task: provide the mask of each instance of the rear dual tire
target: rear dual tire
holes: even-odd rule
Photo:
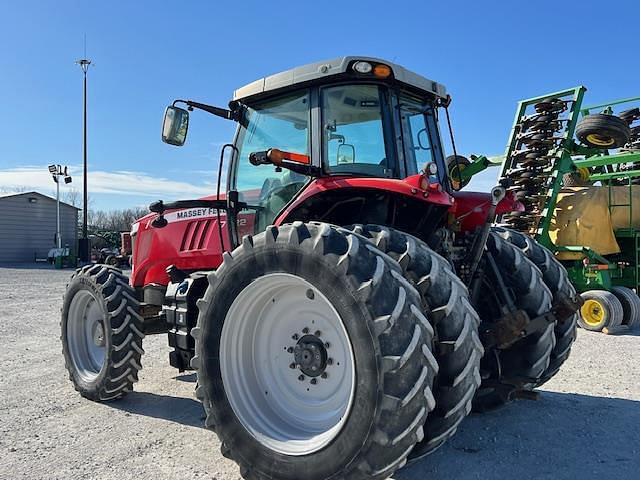
[[[209,287],[199,303],[198,325],[192,332],[196,342],[196,356],[191,363],[198,375],[197,395],[203,403],[206,413],[206,426],[216,431],[221,441],[223,455],[237,462],[245,479],[319,480],[328,478],[355,479],[385,479],[405,463],[414,445],[423,439],[423,425],[434,405],[432,386],[438,368],[433,353],[433,328],[422,313],[420,295],[402,276],[397,264],[359,236],[326,224],[297,222],[279,227],[270,226],[264,233],[243,239],[242,245],[224,256],[224,261],[218,270],[209,274]],[[329,378],[318,377],[315,386],[297,364],[295,348],[302,339],[289,335],[276,341],[268,332],[254,337],[253,344],[243,347],[242,336],[232,334],[233,325],[254,321],[241,310],[237,299],[260,303],[260,296],[264,304],[253,306],[276,319],[272,332],[278,332],[276,325],[283,322],[308,335],[314,334],[312,320],[323,322],[322,311],[305,306],[320,299],[331,306],[344,332],[341,340],[327,323],[324,328],[333,338],[329,343],[348,345],[354,360],[337,365],[337,358],[330,367],[326,360],[317,366],[326,369]],[[270,370],[277,386],[289,374],[299,383],[298,402],[289,403],[290,414],[278,422],[273,414],[278,398],[265,368],[251,374],[254,386],[266,387],[255,403],[238,401],[246,375],[232,375],[246,363],[240,357],[264,350],[266,342],[271,342],[272,353],[262,358],[275,366]],[[295,417],[300,409],[330,401],[329,397],[321,397],[313,390],[324,382],[341,376],[340,369],[352,369],[353,388],[338,416],[322,418],[311,413],[308,422]],[[252,296],[252,289],[268,275],[286,276],[294,282],[281,292],[254,290],[261,295]],[[285,294],[299,295],[299,299],[279,308]]]
[[[425,434],[424,439],[416,445],[410,456],[411,460],[420,458],[434,451],[456,432],[458,426],[471,410],[473,397],[481,382],[479,368],[484,351],[478,335],[479,317],[469,302],[467,288],[453,272],[447,261],[428,247],[424,242],[410,235],[388,227],[373,225],[357,225],[348,228],[370,240],[377,248],[398,262],[406,279],[412,283],[421,294],[427,317],[432,319],[436,333],[436,347],[434,353],[439,366],[439,371],[434,384],[435,409],[429,416],[424,426]]]
[[[474,410],[479,411],[486,411],[500,406],[512,399],[518,390],[532,390],[543,377],[550,364],[551,355],[556,343],[553,324],[549,324],[546,328],[533,333],[504,349],[492,348],[484,354],[482,369],[482,384],[474,400]],[[532,319],[551,311],[552,305],[552,294],[543,281],[542,274],[532,261],[527,258],[523,251],[494,232],[490,232],[485,248],[491,253],[506,284],[512,293],[516,309],[524,310]],[[500,286],[490,283],[484,286],[489,290],[476,300],[476,308],[483,322],[492,323],[502,315],[495,301],[491,299],[491,291],[496,291]]]
[[[541,271],[544,283],[549,289],[552,295],[554,303],[559,302],[563,299],[572,299],[576,297],[577,293],[570,281],[566,270],[550,251],[531,238],[519,232],[501,227],[495,227],[491,230],[505,240],[519,248]],[[540,386],[548,381],[557,373],[570,354],[571,348],[577,336],[577,324],[579,316],[579,312],[575,312],[562,318],[557,319],[554,327],[555,345],[552,351],[549,365],[535,386]]]

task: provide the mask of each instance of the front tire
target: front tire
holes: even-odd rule
[[[69,282],[63,301],[61,325],[61,338],[65,364],[75,388],[82,396],[95,401],[113,400],[126,395],[137,381],[141,364],[143,332],[142,319],[138,312],[139,304],[131,287],[121,271],[106,265],[88,265],[76,271]]]
[[[223,455],[237,462],[245,479],[319,480],[328,478],[361,479],[385,479],[403,465],[415,444],[423,438],[423,423],[435,404],[431,388],[438,366],[432,354],[433,329],[421,312],[420,297],[416,290],[403,278],[396,263],[356,235],[326,224],[297,222],[291,225],[273,226],[254,237],[244,237],[242,245],[224,256],[223,265],[209,276],[210,286],[199,303],[198,325],[192,332],[196,342],[196,355],[191,363],[198,375],[197,397],[202,400],[207,416],[205,424],[219,435]],[[337,353],[331,364],[327,359]]]
[[[374,225],[358,225],[348,228],[372,241],[376,247],[399,263],[405,276],[419,291],[426,309],[426,315],[431,318],[436,330],[436,348],[434,353],[439,366],[439,373],[435,379],[434,392],[436,407],[424,424],[425,438],[415,447],[410,456],[411,460],[420,458],[433,452],[453,436],[461,422],[471,411],[473,397],[481,382],[479,368],[484,351],[478,335],[479,317],[469,302],[467,288],[453,272],[447,261],[428,247],[424,242],[408,234],[386,227]]]

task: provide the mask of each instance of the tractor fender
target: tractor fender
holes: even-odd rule
[[[451,196],[445,192],[436,184],[431,184],[427,190],[420,188],[419,184],[421,175],[415,175],[402,180],[382,178],[350,177],[324,177],[315,179],[298,195],[278,217],[276,224],[286,221],[290,213],[316,195],[333,190],[351,189],[372,190],[377,190],[399,194],[432,204],[438,204],[444,206],[452,206]]]

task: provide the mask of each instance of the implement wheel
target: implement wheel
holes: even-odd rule
[[[640,324],[640,297],[632,290],[626,287],[613,287],[611,291],[621,303],[623,310],[623,315],[622,324],[626,325],[630,328],[634,328]]]
[[[576,137],[584,144],[590,147],[602,149],[613,149],[622,147],[628,142],[631,134],[630,129],[627,123],[617,116],[605,114],[590,114],[580,120],[576,128]]]
[[[471,164],[470,160],[463,156],[459,155],[451,155],[446,158],[446,162],[450,181],[453,189],[457,191],[462,189],[469,183],[470,179],[461,179],[461,172]]]
[[[435,325],[437,341],[435,355],[439,365],[439,373],[435,380],[434,393],[436,408],[428,417],[424,427],[425,433],[424,439],[416,445],[410,456],[411,461],[433,452],[455,433],[458,426],[471,410],[473,397],[481,382],[479,373],[480,361],[484,352],[478,336],[479,317],[469,302],[467,288],[453,272],[448,262],[419,239],[388,227],[373,225],[357,225],[348,228],[373,242],[380,250],[399,262],[405,278],[415,285],[422,297],[426,310],[425,314]]]
[[[76,390],[83,396],[95,401],[113,400],[121,397],[133,389],[133,384],[138,381],[138,371],[142,368],[140,363],[143,352],[142,345],[143,334],[142,319],[138,313],[139,304],[131,287],[121,271],[106,265],[91,265],[81,268],[72,276],[63,299],[61,327],[61,338],[66,367]]]
[[[584,300],[584,303],[580,311],[580,317],[578,320],[578,325],[585,330],[596,331],[601,331],[605,327],[615,327],[622,324],[624,314],[622,304],[614,294],[608,291],[602,290],[591,290],[581,294]]]
[[[519,232],[501,227],[494,227],[492,231],[522,250],[525,255],[539,268],[542,273],[544,282],[551,292],[555,304],[563,299],[573,299],[577,292],[569,280],[567,271],[564,267],[555,257],[553,253],[530,237]],[[563,318],[558,318],[554,326],[555,346],[552,351],[549,365],[535,387],[541,386],[554,376],[568,357],[577,334],[577,322],[580,313],[576,312]]]
[[[433,353],[433,329],[422,313],[419,293],[404,279],[397,263],[355,234],[324,223],[298,223],[269,228],[263,233],[243,239],[242,245],[224,256],[223,265],[209,276],[209,287],[199,303],[198,325],[192,332],[197,344],[192,366],[197,369],[199,387],[195,390],[206,411],[206,426],[215,430],[221,441],[222,454],[238,463],[243,478],[261,480],[385,479],[404,464],[413,446],[423,438],[423,425],[434,403],[431,387],[438,368]]]
[[[545,328],[537,331],[503,349],[493,348],[487,350],[483,359],[481,372],[483,382],[476,396],[473,407],[477,411],[485,411],[499,406],[510,401],[518,390],[532,390],[543,377],[550,364],[552,352],[555,346],[554,324],[550,324]],[[544,282],[541,271],[527,257],[524,252],[492,231],[487,240],[487,252],[491,253],[495,262],[503,277],[505,285],[512,293],[516,309],[524,310],[530,318],[535,318],[552,310],[552,294]],[[490,275],[486,275],[484,287],[486,291],[480,292],[476,307],[483,323],[480,327],[481,331],[503,315],[497,299],[493,295],[500,287]]]

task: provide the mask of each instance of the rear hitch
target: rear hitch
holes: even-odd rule
[[[558,291],[558,298],[553,305],[552,311],[559,323],[563,323],[571,317],[576,312],[581,308],[584,303],[584,301],[578,293],[573,297],[569,297]]]
[[[519,340],[548,327],[548,325],[555,323],[557,319],[553,311],[548,312],[532,319],[529,316],[524,310],[516,310],[507,313],[493,324],[481,334],[483,345],[485,349],[494,347],[500,349],[504,349],[509,347]]]
[[[540,395],[538,391],[519,389],[511,392],[511,399],[519,399],[535,401],[539,400]]]

